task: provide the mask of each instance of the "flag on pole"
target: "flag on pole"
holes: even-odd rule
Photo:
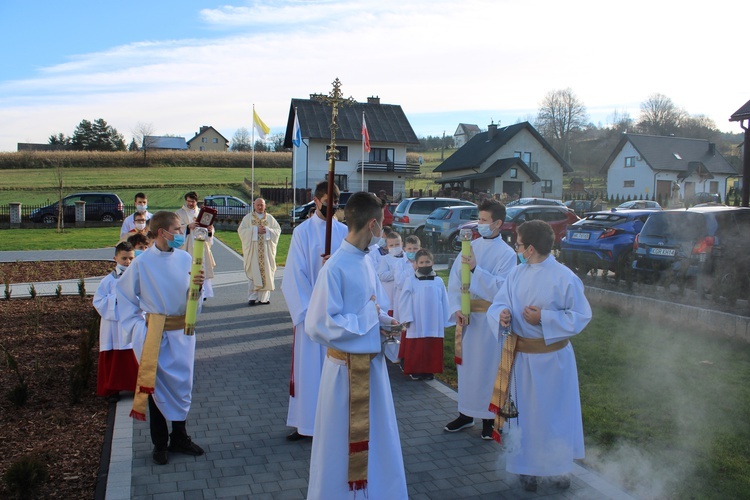
[[[292,136],[292,141],[295,147],[300,147],[302,138],[301,136],[301,132],[297,113],[295,108],[295,117]]]
[[[362,137],[363,137],[364,151],[369,153],[371,149],[370,144],[370,140],[369,135],[366,124],[364,113],[363,114]]]
[[[265,140],[267,135],[270,131],[270,127],[269,127],[263,122],[253,108],[253,116],[254,128],[256,129],[261,140]]]

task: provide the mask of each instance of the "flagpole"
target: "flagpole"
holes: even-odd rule
[[[254,202],[254,170],[255,148],[255,141],[254,137],[255,123],[255,108],[253,103],[253,121],[251,137],[252,154],[251,159],[251,196],[253,204]]]
[[[361,175],[361,191],[365,191],[364,183],[365,169],[365,161],[364,157],[365,149],[365,135],[364,133],[366,125],[365,124],[365,113],[363,110],[362,114],[363,118],[362,139],[362,152]]]
[[[299,146],[295,146],[295,141],[296,137],[294,137],[294,126],[293,129],[293,136],[292,140],[294,149],[293,152],[293,173],[292,177],[293,201],[293,206],[292,217],[294,217],[294,211],[296,207],[296,184],[297,162],[297,158],[299,154]],[[295,109],[295,123],[298,123],[298,111],[296,106]]]

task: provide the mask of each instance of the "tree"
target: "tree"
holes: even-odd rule
[[[153,147],[156,141],[154,137],[154,127],[152,123],[138,122],[135,127],[131,132],[134,135],[133,140],[136,144],[140,149],[143,153],[143,164],[147,165],[147,151]]]
[[[71,145],[75,150],[90,151],[124,151],[126,148],[123,136],[114,128],[108,125],[104,119],[99,118],[93,122],[83,119],[77,127],[71,139]]]
[[[646,101],[642,102],[640,106],[641,112],[638,124],[639,131],[647,134],[660,135],[668,135],[675,134],[678,130],[682,121],[686,118],[686,113],[675,105],[669,97],[659,93],[655,93],[648,97]]]
[[[285,150],[283,145],[284,141],[284,134],[274,134],[274,135],[270,136],[271,142],[271,146],[273,149],[273,151],[280,152]]]
[[[68,146],[71,144],[71,138],[66,136],[61,132],[56,135],[51,135],[48,140],[49,145]]]
[[[251,136],[249,130],[245,127],[241,127],[235,131],[234,136],[233,134],[230,150],[236,152],[246,152],[251,150]]]
[[[557,148],[561,149],[563,158],[570,161],[570,142],[573,131],[585,128],[588,119],[585,105],[580,101],[570,88],[555,90],[547,93],[540,104],[536,120],[536,126],[542,135],[553,143]]]

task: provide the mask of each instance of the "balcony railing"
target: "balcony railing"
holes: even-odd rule
[[[364,166],[365,173],[394,173],[416,175],[420,173],[420,165],[415,163],[397,162],[372,162],[368,161],[364,162],[358,162],[357,172],[361,172]]]

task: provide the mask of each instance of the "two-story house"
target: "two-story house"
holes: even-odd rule
[[[215,151],[226,152],[229,147],[229,141],[212,126],[201,126],[199,131],[194,137],[187,141],[188,149],[192,151]]]
[[[695,139],[665,136],[642,135],[625,133],[599,172],[607,175],[607,192],[609,196],[617,196],[621,199],[652,198],[665,200],[677,197],[683,199],[692,197],[696,192],[718,193],[725,200],[728,179],[739,175],[734,168],[716,149],[715,145],[704,139]]]
[[[460,148],[468,142],[472,138],[477,134],[481,132],[480,128],[476,124],[471,124],[459,123],[458,127],[454,133],[454,146],[456,149]]]
[[[442,174],[442,178],[435,181],[443,186],[493,194],[506,194],[512,197],[544,197],[558,199],[562,198],[563,184],[563,174],[574,171],[569,165],[529,122],[524,122],[500,128],[495,124],[490,124],[487,131],[478,133],[437,167],[434,171]]]
[[[356,191],[363,190],[376,193],[383,189],[389,196],[405,191],[406,179],[420,173],[419,164],[409,164],[406,159],[406,145],[418,144],[418,139],[400,105],[381,104],[379,97],[369,97],[366,102],[342,106],[338,111],[338,129],[336,133],[336,148],[339,152],[335,165],[335,182],[341,191]],[[319,181],[327,179],[329,166],[327,150],[331,140],[331,107],[318,101],[313,93],[309,99],[292,99],[289,113],[284,142],[284,147],[293,149],[293,173],[295,188],[313,189]],[[363,154],[362,141],[362,128],[363,112],[370,142],[370,151]],[[296,109],[302,139],[299,147],[293,147],[293,134]]]

